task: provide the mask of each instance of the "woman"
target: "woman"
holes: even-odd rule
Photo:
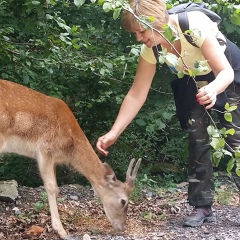
[[[129,4],[135,15],[141,19],[151,16],[155,16],[155,21],[150,25],[158,31],[153,31],[137,20],[132,13],[128,11],[124,11],[122,21],[126,30],[134,33],[137,40],[143,44],[134,81],[122,104],[118,115],[114,124],[109,132],[99,138],[97,144],[97,149],[106,156],[108,155],[107,148],[113,144],[124,130],[130,123],[136,115],[146,100],[156,69],[156,60],[152,48],[158,44],[163,48],[167,49],[167,53],[173,53],[179,58],[178,65],[173,67],[170,62],[166,62],[169,67],[176,73],[182,70],[185,72],[185,77],[173,82],[173,87],[178,116],[184,128],[189,132],[189,179],[188,200],[190,205],[194,206],[193,212],[185,220],[183,225],[192,227],[199,226],[206,221],[214,221],[215,219],[211,207],[213,203],[214,192],[213,171],[211,156],[211,151],[207,129],[210,122],[209,114],[211,107],[223,109],[226,102],[235,105],[239,105],[240,95],[240,51],[238,47],[225,38],[219,31],[216,23],[212,22],[206,15],[201,12],[188,12],[189,29],[192,30],[192,36],[197,47],[190,44],[186,39],[179,26],[177,14],[173,15],[168,15],[165,4],[162,0],[130,0]],[[238,129],[240,126],[240,112],[238,108],[232,114],[236,133],[226,139],[232,150],[240,146],[240,133]],[[172,25],[177,30],[178,40],[173,43],[174,47],[165,39],[159,34],[164,24]],[[207,60],[207,70],[199,74],[197,78],[197,82],[188,76],[185,68],[194,68],[194,62],[199,61]],[[219,110],[218,115],[222,125],[228,129],[234,126],[230,123],[225,121],[223,114]],[[217,38],[222,40],[226,44],[220,44]],[[195,88],[191,87],[194,82]],[[187,99],[183,98],[187,95]]]

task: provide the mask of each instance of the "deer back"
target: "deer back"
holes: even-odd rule
[[[82,131],[72,112],[64,101],[53,97],[48,96],[21,85],[5,80],[0,80],[0,135],[7,144],[3,144],[2,152],[14,152],[31,157],[35,157],[36,148],[40,147],[45,148],[46,151],[53,153],[56,151],[69,152],[72,150],[75,144],[75,139],[83,139],[85,143],[85,136]],[[21,147],[17,148],[17,144],[23,146],[27,143],[28,149],[24,149],[19,153]],[[15,145],[11,147],[11,143]]]

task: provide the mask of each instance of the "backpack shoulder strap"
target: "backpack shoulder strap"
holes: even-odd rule
[[[199,48],[195,43],[188,32],[188,34],[185,33],[186,30],[189,30],[189,25],[187,13],[188,12],[184,11],[179,13],[178,12],[178,17],[179,25],[181,30],[184,35],[184,36],[189,43],[195,47]],[[158,63],[159,54],[159,51],[161,51],[161,46],[159,43],[157,46],[153,46],[152,49],[155,57]]]
[[[158,63],[159,56],[159,53],[162,49],[160,44],[157,45],[152,47],[153,52],[155,57]]]
[[[190,44],[198,48],[199,48],[195,43],[188,32],[188,34],[185,33],[186,30],[189,30],[189,23],[188,19],[187,12],[181,12],[179,13],[178,14],[178,19],[180,28],[186,39]]]

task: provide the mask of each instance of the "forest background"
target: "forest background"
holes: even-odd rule
[[[95,145],[98,138],[109,130],[115,119],[123,99],[130,87],[134,78],[141,44],[137,43],[133,35],[124,31],[121,25],[120,17],[116,18],[121,10],[121,1],[103,0],[96,1],[82,0],[40,0],[36,1],[28,0],[0,0],[0,78],[16,82],[51,96],[63,99],[69,106],[74,113],[81,127],[95,150]],[[109,163],[113,168],[120,179],[125,179],[124,174],[131,158],[143,158],[138,179],[144,183],[153,183],[180,182],[186,180],[188,160],[187,137],[180,127],[175,114],[175,107],[170,85],[174,75],[163,65],[157,72],[147,99],[146,103],[137,116],[115,144],[109,149],[110,154],[107,158],[99,155],[100,159]],[[35,161],[15,155],[6,155],[0,157],[0,180],[16,179],[20,185],[37,186],[42,184]],[[239,0],[210,0],[205,2],[210,8],[222,17],[221,30],[228,38],[240,46],[240,9]],[[59,184],[74,183],[87,183],[86,179],[66,167],[59,167],[57,172]],[[167,0],[169,7],[186,1]],[[227,159],[222,161],[218,168],[226,168]]]

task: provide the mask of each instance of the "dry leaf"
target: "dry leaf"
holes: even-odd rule
[[[27,229],[25,233],[31,235],[39,235],[43,233],[44,229],[44,228],[37,226],[33,225],[35,226],[31,226],[28,230]]]

